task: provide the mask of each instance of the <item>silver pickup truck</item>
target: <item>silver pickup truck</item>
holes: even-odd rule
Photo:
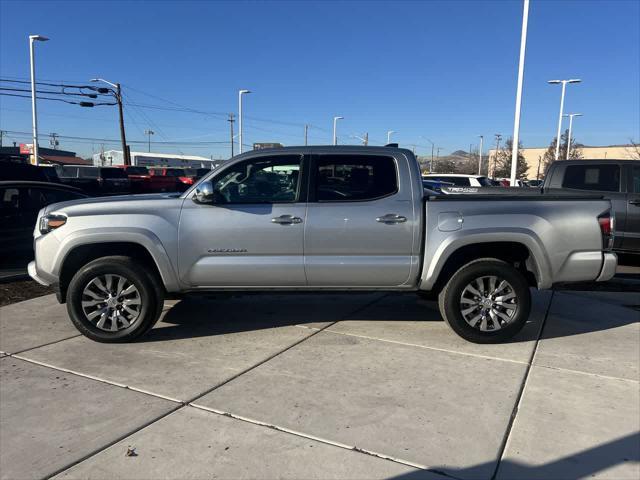
[[[530,287],[547,289],[560,282],[605,281],[613,277],[618,259],[610,251],[615,231],[610,201],[597,198],[460,195],[430,195],[424,192],[418,162],[409,150],[387,147],[296,147],[256,151],[237,156],[183,193],[86,199],[51,205],[40,212],[34,234],[36,259],[29,264],[29,273],[37,282],[55,287],[60,302],[66,302],[70,318],[80,332],[99,342],[129,341],[148,331],[158,319],[165,298],[193,292],[267,290],[380,290],[415,292],[439,300],[440,313],[454,331],[467,340],[482,343],[505,341],[524,327],[530,312]]]

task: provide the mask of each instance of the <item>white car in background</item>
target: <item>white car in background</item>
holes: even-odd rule
[[[486,176],[461,174],[439,174],[435,173],[433,174],[422,175],[424,180],[432,180],[451,183],[457,186],[470,187],[482,187],[499,186],[492,180]]]

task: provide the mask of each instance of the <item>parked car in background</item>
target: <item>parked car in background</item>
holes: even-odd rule
[[[53,182],[59,183],[59,179],[56,171],[53,166],[38,166],[10,161],[0,161],[0,181],[30,181]]]
[[[0,181],[0,265],[5,266],[19,266],[26,268],[27,263],[33,258],[33,232],[39,210],[50,204],[72,200],[82,199],[88,197],[81,190],[61,184],[31,181]]]
[[[97,196],[121,194],[126,194],[131,192],[131,183],[126,172],[119,168],[113,167],[77,166],[64,165],[55,167],[61,182],[65,184],[79,188],[86,193],[93,196]]]
[[[176,181],[174,177],[158,175],[151,175],[147,167],[124,165],[118,165],[117,167],[125,171],[131,183],[131,193],[146,193],[171,192],[176,191],[177,187]]]
[[[184,191],[193,185],[193,180],[187,176],[184,168],[170,167],[150,167],[149,170],[150,175],[170,178],[174,185],[174,190],[180,191]]]
[[[423,177],[422,182],[424,188],[433,191],[438,192],[442,192],[442,188],[445,187],[455,186],[455,184],[451,182],[447,182],[435,179],[427,179]]]
[[[526,183],[528,187],[535,188],[541,188],[544,182],[543,178],[542,180],[527,180]]]
[[[634,160],[566,160],[553,162],[547,172],[543,187],[544,193],[553,192],[558,189],[598,193],[611,201],[615,216],[616,228],[616,233],[614,241],[614,251],[634,255],[635,259],[634,263],[640,264],[640,161]]]
[[[473,187],[496,186],[488,177],[477,175],[455,174],[428,174],[423,176],[423,180],[446,182],[454,185],[455,186],[471,186]]]
[[[612,231],[611,203],[597,196],[521,195],[521,188],[511,195],[425,195],[419,165],[411,150],[387,147],[338,146],[334,147],[296,147],[248,152],[235,157],[182,195],[162,194],[63,203],[43,210],[34,237],[37,259],[29,264],[29,275],[41,284],[53,285],[77,329],[89,338],[107,343],[133,340],[151,328],[162,311],[164,297],[193,292],[246,290],[403,291],[438,297],[441,314],[454,331],[467,340],[480,343],[509,340],[527,323],[531,307],[530,287],[548,289],[558,282],[605,281],[613,277],[617,265],[615,254],[608,252]]]

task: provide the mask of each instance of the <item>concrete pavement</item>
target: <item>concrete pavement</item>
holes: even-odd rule
[[[457,338],[441,320],[434,304],[408,294],[304,295],[236,295],[168,302],[161,321],[144,340],[134,344],[100,345],[77,335],[62,307],[50,296],[0,308],[0,478],[186,478],[476,478],[640,478],[640,401],[639,397],[640,327],[637,293],[581,292],[535,293],[532,320],[514,341],[501,345],[474,345]],[[135,456],[126,456],[127,448],[135,448]]]

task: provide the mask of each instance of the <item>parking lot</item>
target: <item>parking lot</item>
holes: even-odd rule
[[[309,295],[297,294],[224,295],[168,302],[161,320],[144,340],[131,344],[99,344],[79,336],[52,295],[0,308],[1,391],[0,470],[3,479],[48,477],[75,478],[457,478],[638,478],[640,474],[640,408],[639,391],[640,329],[637,293],[563,291],[535,293],[532,320],[512,343],[498,345],[474,345],[455,336],[441,320],[435,305],[410,294]]]

